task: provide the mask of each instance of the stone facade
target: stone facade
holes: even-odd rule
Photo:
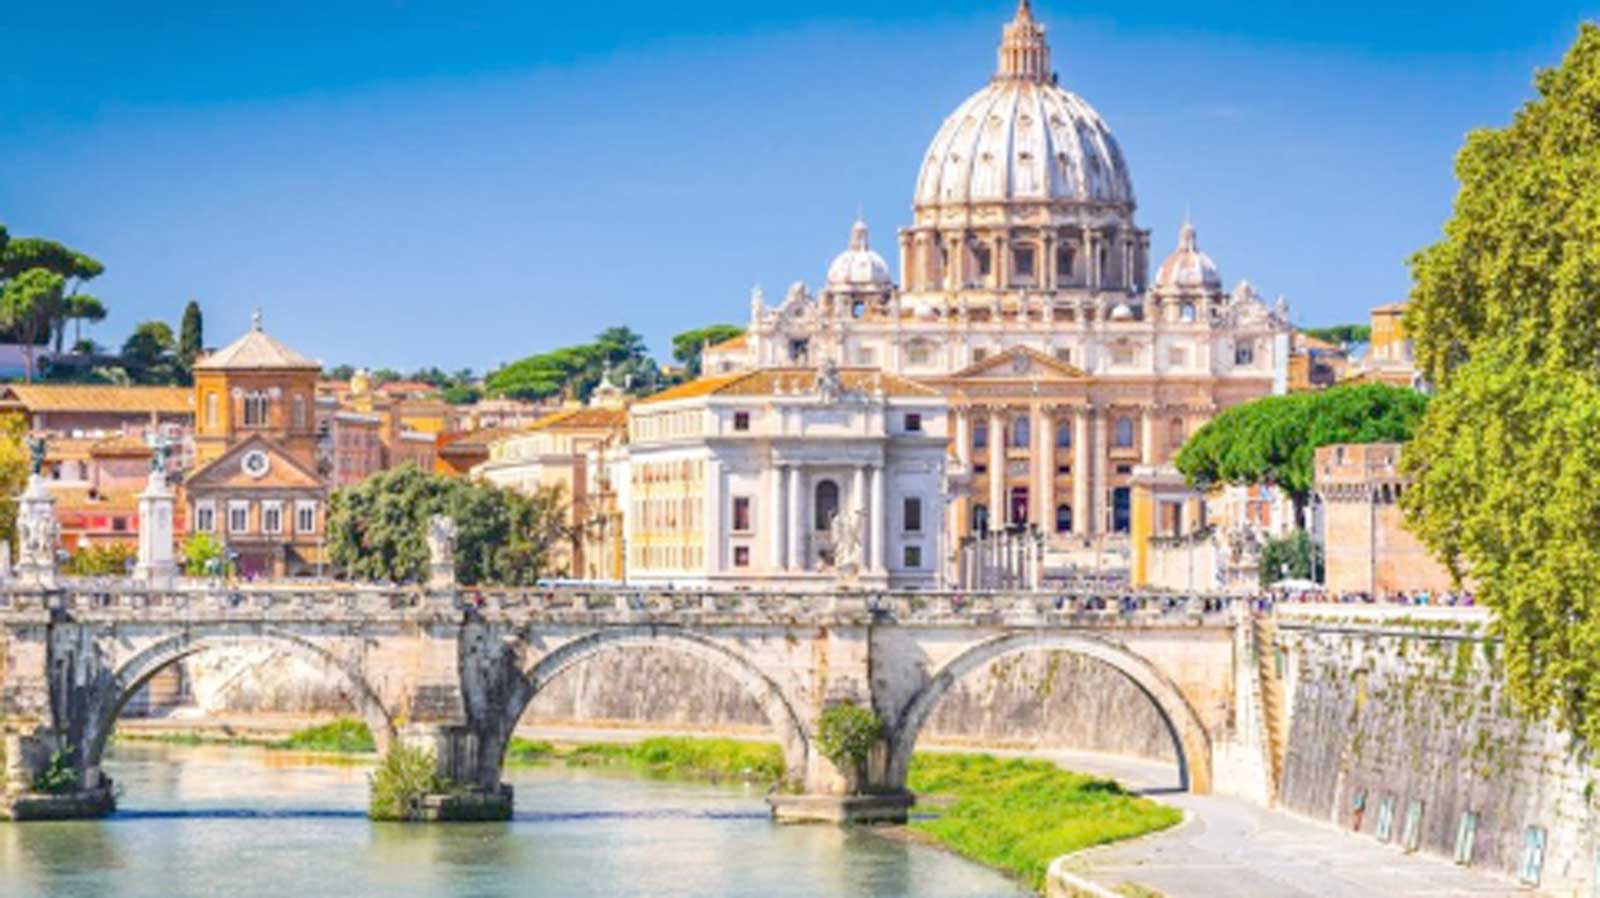
[[[1451,589],[1454,583],[1450,573],[1407,528],[1399,501],[1407,483],[1399,471],[1400,444],[1352,444],[1320,447],[1315,456],[1315,490],[1322,506],[1327,589],[1334,594],[1353,593],[1380,594],[1424,590],[1439,592]]]

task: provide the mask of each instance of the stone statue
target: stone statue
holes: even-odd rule
[[[151,438],[151,447],[152,453],[150,461],[150,473],[165,473],[171,448],[170,442],[162,436],[157,435]]]
[[[430,518],[427,536],[431,568],[454,570],[454,553],[458,530],[456,522],[448,515],[436,514]]]
[[[43,435],[31,435],[25,440],[31,456],[30,473],[36,476],[41,474],[46,456],[47,440]]]
[[[835,569],[846,572],[852,572],[859,567],[862,553],[861,541],[863,512],[859,510],[842,511],[835,515],[830,526],[830,540],[832,544]]]
[[[818,370],[816,385],[817,392],[823,401],[829,403],[837,402],[842,396],[845,388],[837,365],[832,358],[828,358],[823,361]]]

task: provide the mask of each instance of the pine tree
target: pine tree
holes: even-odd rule
[[[185,308],[181,323],[177,352],[179,365],[186,377],[191,375],[194,362],[202,349],[203,341],[203,324],[201,312],[197,302],[191,299]]]

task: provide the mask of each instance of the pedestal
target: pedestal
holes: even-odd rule
[[[58,528],[54,510],[54,501],[41,475],[32,474],[23,493],[18,500],[18,518],[17,522],[19,553],[16,571],[17,577],[23,583],[49,588],[57,587],[56,548]]]
[[[156,585],[170,585],[177,572],[174,548],[174,494],[163,471],[152,471],[144,491],[137,497],[140,521],[138,559],[134,572],[135,578]]]

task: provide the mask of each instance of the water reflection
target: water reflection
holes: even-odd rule
[[[769,821],[759,788],[706,786],[629,778],[613,772],[546,767],[515,771],[518,814],[510,823],[433,826],[368,823],[364,815],[366,768],[323,764],[248,749],[118,745],[108,763],[123,788],[122,811],[108,821],[58,824],[0,825],[0,896],[181,898],[220,895],[273,898],[301,895],[379,895],[408,898],[513,894],[530,898],[711,898],[754,895],[782,898],[1014,898],[1026,893],[1000,876],[935,850],[863,831],[821,826],[780,827]]]

